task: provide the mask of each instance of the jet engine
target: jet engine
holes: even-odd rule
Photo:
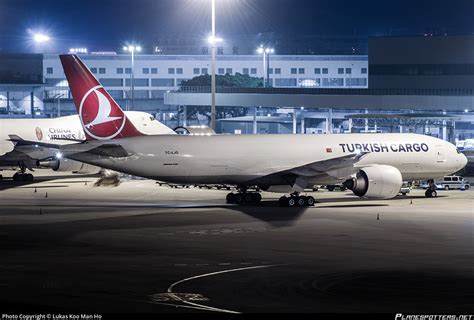
[[[395,197],[399,192],[403,182],[402,176],[399,170],[395,167],[384,165],[376,165],[368,167],[364,167],[356,174],[355,178],[347,180],[344,184],[349,189],[353,191],[356,196],[372,199],[390,199]]]
[[[72,160],[66,159],[55,159],[57,160],[45,161],[38,161],[37,165],[39,167],[52,169],[53,171],[62,172],[71,172],[81,174],[87,174],[98,173],[100,170],[100,168],[95,166],[80,162]]]

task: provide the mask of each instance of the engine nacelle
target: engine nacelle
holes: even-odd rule
[[[354,192],[354,194],[360,197],[365,197],[371,199],[390,199],[397,196],[403,183],[403,179],[399,170],[395,167],[384,165],[376,165],[363,168],[357,174],[355,178],[346,181],[345,184],[348,188]]]
[[[87,174],[98,173],[100,170],[100,168],[95,166],[80,162],[72,160],[66,159],[56,159],[58,160],[44,161],[38,161],[38,167],[46,168],[50,168],[54,171],[61,172],[71,172],[81,174]]]

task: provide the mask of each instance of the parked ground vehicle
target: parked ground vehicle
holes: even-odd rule
[[[402,186],[400,190],[400,193],[404,196],[406,196],[409,192],[410,194],[411,188],[411,187],[409,183],[407,182],[403,182]]]
[[[465,178],[458,176],[446,176],[441,180],[436,181],[437,186],[439,184],[441,189],[450,190],[466,190],[470,188],[470,184],[463,179]]]

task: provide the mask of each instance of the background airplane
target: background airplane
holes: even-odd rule
[[[55,149],[50,148],[46,145],[41,145],[22,144],[21,139],[46,143],[52,143],[60,145],[83,141],[86,138],[79,119],[77,115],[63,117],[50,119],[0,119],[0,170],[12,170],[20,168],[20,171],[14,175],[14,180],[22,181],[20,180],[30,181],[34,179],[32,173],[25,173],[26,169],[34,170],[36,168],[50,168],[56,171],[63,172],[88,173],[96,173],[101,169],[95,166],[67,159],[61,158]],[[158,121],[148,113],[142,112],[126,111],[127,116],[138,130],[144,134],[176,134],[173,130]],[[13,143],[9,137],[20,137],[19,141]]]

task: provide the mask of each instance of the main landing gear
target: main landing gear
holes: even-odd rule
[[[259,190],[257,187],[257,191],[248,191],[248,189],[243,188],[239,189],[237,193],[229,193],[226,198],[227,204],[250,204],[257,205],[261,203],[262,197],[259,192]],[[279,199],[279,205],[282,207],[310,207],[315,205],[316,201],[314,197],[310,196],[301,196],[297,191],[288,197],[284,196]]]
[[[249,192],[246,190],[242,190],[237,193],[229,193],[226,198],[227,203],[230,204],[260,204],[262,200],[262,196],[257,192]]]
[[[428,182],[429,186],[425,193],[425,196],[428,198],[436,198],[438,195],[436,189],[436,183],[435,185],[434,180],[429,180]]]
[[[316,201],[315,201],[314,197],[310,196],[300,196],[299,193],[293,193],[288,197],[284,196],[279,199],[279,205],[282,207],[309,207],[314,206]]]
[[[30,182],[34,180],[34,176],[32,174],[26,173],[26,167],[24,163],[22,162],[19,163],[20,171],[15,173],[13,176],[13,180],[17,182]]]

